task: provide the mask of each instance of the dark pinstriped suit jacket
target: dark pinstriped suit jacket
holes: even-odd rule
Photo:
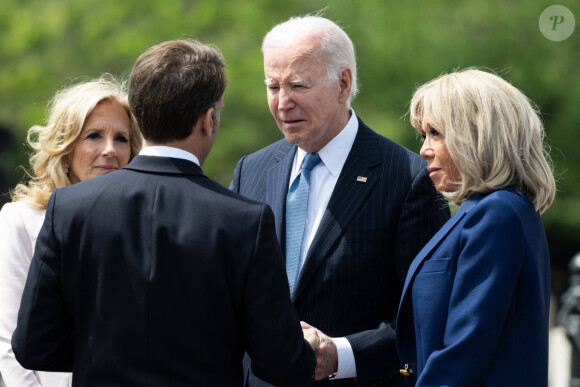
[[[428,175],[425,162],[416,154],[375,133],[359,119],[359,129],[352,148],[337,182],[318,230],[310,247],[292,299],[301,319],[315,326],[332,337],[347,337],[353,349],[357,372],[357,380],[334,380],[331,385],[366,385],[377,382],[396,384],[400,366],[395,344],[395,332],[390,322],[395,320],[400,295],[407,270],[414,257],[449,217],[449,207],[436,192]],[[296,146],[281,140],[240,160],[235,169],[231,189],[248,197],[269,204],[274,211],[278,239],[284,251],[284,236],[285,200]],[[250,385],[260,385],[260,381],[250,374]],[[366,177],[366,182],[358,181],[357,176]]]

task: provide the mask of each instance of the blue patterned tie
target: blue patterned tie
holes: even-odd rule
[[[309,195],[310,181],[310,171],[320,162],[320,155],[308,153],[305,157],[301,172],[296,176],[289,189],[286,201],[286,268],[291,294],[293,293],[295,284],[298,274],[298,269],[300,261],[300,256],[306,219]]]

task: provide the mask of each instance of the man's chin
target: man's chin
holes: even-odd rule
[[[303,143],[302,139],[298,136],[292,135],[286,135],[285,133],[285,138],[287,142],[293,145],[299,146]]]
[[[304,137],[303,135],[304,131],[303,128],[298,129],[295,125],[294,127],[284,127],[280,129],[287,141],[292,144],[297,145],[298,145],[304,141]]]

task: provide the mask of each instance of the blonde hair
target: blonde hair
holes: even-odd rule
[[[100,78],[86,82],[76,84],[58,91],[48,104],[48,118],[45,126],[35,125],[28,130],[27,141],[32,150],[32,154],[29,160],[32,171],[27,173],[30,180],[26,183],[18,184],[11,193],[12,201],[24,201],[34,209],[45,209],[53,189],[64,187],[71,184],[65,170],[65,166],[84,125],[86,119],[99,103],[103,101],[110,101],[118,103],[123,107],[129,117],[130,127],[129,139],[131,148],[131,159],[139,153],[142,143],[142,137],[130,110],[125,89],[125,85],[109,74],[104,74]]]
[[[444,75],[421,86],[415,93],[411,101],[410,112],[411,124],[417,129],[421,128],[424,119],[443,136],[448,151],[461,177],[454,190],[441,193],[450,201],[459,205],[474,193],[487,193],[510,186],[527,196],[539,213],[543,213],[553,203],[556,189],[549,149],[544,143],[545,132],[537,108],[523,93],[499,76],[472,68]]]

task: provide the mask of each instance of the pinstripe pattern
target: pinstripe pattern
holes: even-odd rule
[[[310,323],[332,337],[347,337],[354,351],[357,370],[357,380],[334,380],[331,385],[364,385],[377,382],[384,385],[395,385],[400,379],[390,377],[398,372],[399,364],[396,352],[394,331],[389,322],[394,321],[405,275],[410,263],[422,247],[449,218],[449,211],[446,204],[436,192],[428,176],[425,162],[416,154],[373,132],[359,118],[359,130],[313,241],[308,252],[293,295],[293,301],[301,319]],[[279,242],[284,241],[283,221],[285,214],[284,204],[292,162],[297,148],[282,140],[238,161],[230,188],[255,200],[267,202],[274,211]],[[357,181],[358,176],[367,177],[366,182]],[[251,385],[261,385],[254,379]]]

